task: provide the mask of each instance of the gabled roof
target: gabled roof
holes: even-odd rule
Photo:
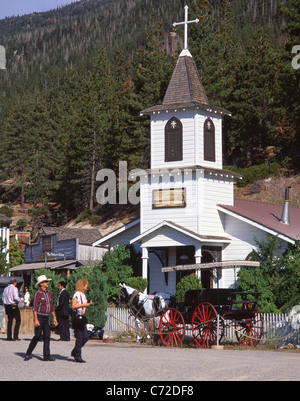
[[[69,227],[42,227],[41,232],[47,235],[57,234],[57,238],[59,241],[64,240],[78,238],[79,244],[82,245],[91,245],[102,237],[101,233],[96,229],[85,229]]]
[[[218,210],[231,215],[274,235],[278,235],[278,237],[283,239],[288,242],[293,243],[300,240],[300,208],[290,207],[290,225],[284,224],[281,222],[281,218],[283,207],[283,205],[279,205],[240,199],[234,199],[234,206],[226,205],[218,205]]]
[[[136,220],[129,222],[131,223],[126,224],[123,226],[104,236],[98,240],[93,243],[92,246],[99,246],[104,243],[105,243],[110,239],[116,236],[133,227],[140,223],[140,219],[134,219]]]
[[[210,105],[208,99],[201,81],[201,79],[195,63],[191,55],[181,55],[178,60],[164,98],[162,105],[151,107],[143,110],[141,114],[148,114],[160,111],[184,108],[199,108],[207,111],[230,115],[229,111]]]
[[[230,238],[221,236],[207,235],[202,235],[195,232],[179,225],[171,221],[166,221],[164,220],[138,236],[130,241],[131,244],[139,242],[144,238],[153,233],[157,231],[161,228],[164,227],[168,227],[180,232],[186,235],[199,241],[208,242],[220,242],[222,243],[231,241]]]

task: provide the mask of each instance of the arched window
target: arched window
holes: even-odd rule
[[[175,161],[179,161],[183,159],[183,152],[182,127],[182,123],[177,118],[173,117],[166,123],[165,129],[165,161],[168,162]]]
[[[215,127],[213,121],[209,118],[205,120],[204,127],[204,160],[209,161],[215,162]]]

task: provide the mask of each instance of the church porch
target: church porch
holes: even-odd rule
[[[177,284],[184,275],[195,272],[195,268],[184,272],[162,272],[161,269],[166,266],[189,265],[221,261],[222,259],[222,251],[230,242],[230,238],[211,236],[202,236],[176,224],[171,222],[163,222],[133,239],[130,243],[139,243],[142,250],[142,276],[148,280],[149,285],[148,292],[152,293],[156,291],[175,294]],[[203,288],[215,288],[217,281],[217,277],[215,277],[213,271],[205,270],[200,276]]]

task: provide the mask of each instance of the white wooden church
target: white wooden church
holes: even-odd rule
[[[282,244],[282,250],[286,249],[287,245],[300,240],[300,209],[290,208],[286,210],[289,221],[282,221],[282,206],[258,203],[234,198],[234,180],[237,176],[232,172],[223,169],[222,154],[222,117],[231,112],[210,105],[194,61],[187,47],[187,24],[196,21],[188,21],[186,6],[185,23],[185,46],[179,57],[162,104],[143,110],[141,114],[150,116],[151,132],[151,167],[140,179],[140,218],[95,242],[94,246],[113,246],[119,243],[134,244],[141,248],[142,255],[143,275],[149,282],[148,292],[160,291],[174,294],[180,274],[175,268],[162,271],[162,267],[175,267],[179,265],[198,265],[213,262],[244,261],[256,246],[255,239],[265,238],[267,233],[278,236]],[[232,269],[219,270],[213,269],[199,269],[203,288],[227,288],[234,285],[236,272]]]

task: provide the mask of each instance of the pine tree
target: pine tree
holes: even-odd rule
[[[101,47],[95,60],[92,71],[78,78],[74,85],[74,76],[66,85],[66,93],[71,95],[68,110],[65,116],[65,127],[68,137],[67,153],[69,192],[74,197],[73,206],[68,199],[68,210],[93,209],[95,198],[95,184],[96,174],[99,169],[106,168],[116,169],[119,159],[124,153],[122,149],[122,142],[127,134],[126,127],[128,116],[125,107],[129,108],[126,99],[125,83],[120,81],[125,78],[120,76],[115,80],[117,74],[113,72],[114,66],[110,63],[106,50]],[[129,82],[129,93],[131,91]]]
[[[194,59],[201,77],[204,86],[210,102],[213,102],[214,95],[210,87],[210,73],[216,74],[216,68],[211,68],[218,56],[216,50],[216,46],[217,44],[215,39],[216,23],[213,13],[213,8],[208,0],[197,0],[191,4],[190,13],[191,14],[190,18],[193,19],[199,18],[199,24],[191,24],[189,31],[189,47]]]
[[[120,51],[116,51],[113,55],[111,66],[111,72],[114,85],[114,98],[115,112],[113,128],[114,132],[114,156],[115,169],[117,169],[119,161],[127,161],[128,171],[141,166],[145,143],[144,139],[140,137],[138,129],[140,119],[139,115],[140,111],[140,106],[135,91],[135,87],[130,74],[130,66],[126,59],[125,54]]]
[[[23,206],[25,198],[25,191],[27,179],[27,155],[30,150],[28,147],[28,142],[26,132],[26,116],[29,112],[29,105],[22,101],[19,105],[16,105],[4,123],[1,128],[0,155],[0,164],[4,170],[8,172],[8,177],[14,179],[14,187],[19,189],[20,202]]]
[[[145,41],[143,46],[139,47],[133,59],[132,71],[132,75],[138,102],[140,110],[156,105],[161,104],[169,83],[175,62],[174,58],[168,54],[164,47],[162,24],[158,24],[149,18],[146,29],[145,36]],[[144,165],[139,167],[149,168],[150,142],[150,135],[148,118],[141,118],[137,135],[141,138],[142,142],[145,146],[143,155]]]
[[[55,114],[50,104],[41,96],[35,100],[25,101],[19,104],[7,120],[2,132],[1,151],[1,163],[11,178],[14,178],[14,186],[21,189],[20,198],[23,205],[25,198],[36,206],[39,203],[46,205],[58,187],[61,163],[61,139],[57,131],[57,125],[55,119]]]
[[[283,30],[281,39],[284,43],[284,48],[281,54],[281,89],[280,94],[281,102],[285,110],[283,117],[278,119],[278,130],[282,136],[282,144],[283,154],[291,156],[294,167],[299,170],[300,160],[299,152],[300,142],[300,106],[299,102],[300,94],[300,73],[299,48],[296,47],[300,45],[300,3],[296,0],[291,0],[289,6],[284,6],[282,3],[280,9],[285,21],[286,25]]]
[[[267,146],[275,146],[280,143],[274,138],[274,132],[276,129],[276,119],[283,111],[279,101],[280,93],[280,81],[279,54],[272,43],[262,31],[258,30],[247,45],[239,61],[238,67],[236,71],[235,86],[233,93],[231,104],[229,106],[233,114],[231,126],[231,131],[228,138],[233,155],[240,157],[240,162],[245,163],[256,163],[260,160],[263,160],[264,150]]]

